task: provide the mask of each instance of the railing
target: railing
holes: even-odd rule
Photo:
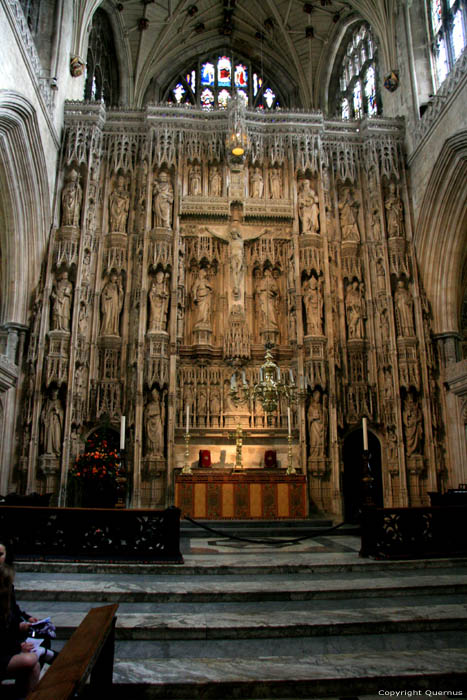
[[[466,532],[467,506],[440,506],[438,507],[396,508],[364,508],[362,513],[361,528],[361,556],[381,559],[388,558],[410,558],[456,556],[467,556],[467,537]]]
[[[174,506],[162,511],[138,510],[63,508],[12,506],[0,505],[0,532],[10,540],[17,559],[54,560],[78,560],[133,561],[153,563],[184,563],[180,551],[180,510]]]

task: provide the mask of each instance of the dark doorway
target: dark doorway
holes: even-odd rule
[[[359,429],[349,434],[344,441],[343,452],[344,471],[343,476],[344,518],[347,523],[357,523],[359,519],[359,512],[362,498],[361,483],[363,440],[363,431]],[[381,468],[381,452],[380,443],[377,437],[369,431],[368,436],[368,444],[370,455],[370,463],[371,473],[374,479],[373,486],[373,498],[376,506],[383,506],[383,498]]]

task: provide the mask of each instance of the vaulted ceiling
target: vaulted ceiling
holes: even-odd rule
[[[123,74],[127,73],[129,82],[127,91],[129,102],[138,107],[142,105],[149,85],[155,83],[160,97],[170,82],[194,59],[212,50],[229,49],[263,67],[265,72],[288,97],[289,106],[309,110],[315,108],[325,109],[325,93],[338,44],[350,23],[360,18],[366,19],[372,27],[380,48],[380,60],[384,71],[397,68],[395,46],[394,25],[397,0],[315,0],[308,2],[297,0],[123,0],[114,6],[114,19],[123,42]],[[88,5],[92,13],[100,3],[95,0]],[[110,6],[110,0],[106,0],[102,7]]]

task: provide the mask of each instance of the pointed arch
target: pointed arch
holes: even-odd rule
[[[21,95],[12,91],[0,90],[0,240],[1,258],[0,323],[11,322],[27,324],[30,296],[39,279],[41,262],[44,257],[51,221],[50,200],[45,157],[35,111],[31,103]]]
[[[456,333],[460,330],[462,304],[467,283],[467,131],[460,131],[446,141],[434,166],[424,195],[420,216],[415,234],[415,242],[420,270],[427,294],[432,304],[433,310],[435,333]]]

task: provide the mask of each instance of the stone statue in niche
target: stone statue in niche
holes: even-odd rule
[[[343,200],[339,204],[340,221],[342,237],[342,241],[360,241],[360,237],[358,225],[358,216],[359,202],[354,197],[350,188],[345,188],[343,192]]]
[[[79,226],[82,198],[82,189],[79,183],[79,175],[77,171],[73,169],[69,174],[65,185],[62,192],[62,226]]]
[[[130,198],[126,178],[120,174],[117,179],[115,188],[110,196],[109,203],[110,231],[113,232],[126,232]]]
[[[208,277],[207,271],[204,267],[199,270],[198,276],[195,280],[191,291],[194,308],[194,319],[193,330],[202,329],[211,329],[211,310],[213,289]]]
[[[348,339],[359,339],[364,338],[364,319],[365,315],[364,310],[364,303],[360,283],[355,279],[347,288],[345,299],[346,316],[348,335]]]
[[[42,446],[45,454],[56,455],[61,454],[61,446],[64,417],[64,411],[62,407],[61,402],[58,396],[58,390],[54,389],[47,400],[42,412],[41,421],[42,434],[41,437]]]
[[[303,283],[302,293],[305,307],[306,325],[306,335],[323,335],[323,298],[321,286],[316,277],[312,276],[311,278]]]
[[[273,276],[271,269],[266,268],[262,276],[258,269],[256,278],[255,293],[259,325],[261,330],[269,330],[278,328],[278,313],[279,289],[276,281]]]
[[[158,389],[153,389],[151,393],[151,399],[147,404],[145,410],[146,451],[148,455],[163,458],[164,452],[164,434],[165,412],[165,407],[163,395],[160,397]]]
[[[298,208],[302,234],[315,233],[319,233],[319,200],[317,195],[311,187],[309,179],[306,179],[302,181],[299,191],[298,198]]]
[[[62,271],[53,287],[51,295],[52,305],[52,330],[57,330],[68,331],[70,327],[71,309],[73,290],[73,286],[71,282],[68,278],[68,271]]]
[[[387,232],[389,237],[400,237],[404,235],[403,218],[403,207],[395,183],[391,182],[389,185],[389,190],[384,204],[386,212]]]
[[[173,199],[173,191],[168,172],[164,171],[159,172],[159,176],[154,185],[153,203],[153,207],[156,227],[171,228]]]
[[[198,391],[197,410],[197,418],[198,426],[203,427],[207,425],[207,394],[205,388],[201,387]]]
[[[414,455],[418,455],[422,453],[423,428],[422,421],[422,415],[420,407],[413,394],[408,394],[404,403],[403,415],[403,419],[406,447],[406,453],[407,457]]]
[[[221,409],[221,401],[220,392],[218,387],[212,387],[210,394],[210,419],[212,427],[220,427]]]
[[[262,198],[263,196],[264,184],[262,172],[259,167],[255,167],[252,171],[250,179],[250,194],[251,198]]]
[[[83,302],[81,302],[79,311],[78,326],[78,330],[81,335],[85,336],[87,332],[88,328],[88,321],[86,304]]]
[[[385,281],[385,273],[383,261],[380,257],[376,262],[377,283],[377,287],[378,291],[385,291],[386,286]]]
[[[149,332],[166,331],[167,325],[167,321],[169,294],[167,277],[163,271],[159,270],[152,282],[149,294]]]
[[[193,196],[198,196],[202,194],[201,169],[199,165],[195,164],[190,167],[189,174],[189,194]]]
[[[395,311],[398,335],[405,337],[413,337],[415,334],[413,307],[413,300],[402,279],[398,280],[397,287],[394,295]]]
[[[371,210],[371,223],[373,235],[373,240],[381,240],[381,223],[380,218],[379,209],[376,208]]]
[[[278,166],[274,166],[270,171],[269,176],[270,191],[270,195],[272,199],[280,199],[282,196],[282,175],[281,170]]]
[[[222,192],[222,177],[219,168],[216,164],[212,164],[209,170],[209,194],[216,197],[221,196]]]
[[[321,395],[319,390],[315,390],[311,397],[307,413],[307,418],[309,438],[309,444],[310,448],[309,455],[311,458],[324,457],[325,420],[323,404],[321,400]]]
[[[120,316],[123,307],[124,293],[120,276],[116,272],[112,272],[107,283],[104,287],[101,294],[101,327],[100,331],[101,335],[114,336],[120,336],[119,328]]]

